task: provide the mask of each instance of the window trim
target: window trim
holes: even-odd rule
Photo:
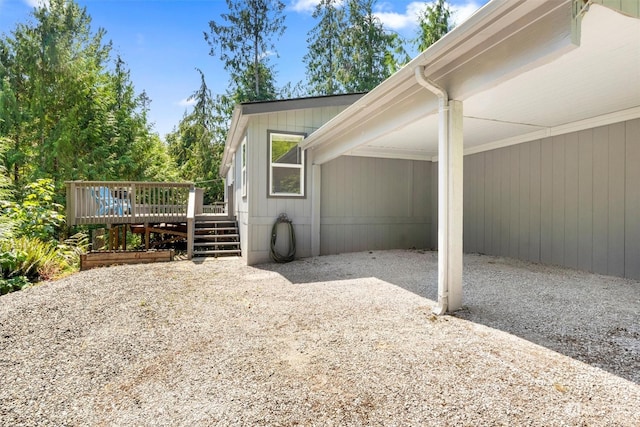
[[[242,197],[245,198],[247,197],[247,173],[246,169],[247,159],[247,139],[245,135],[240,148],[241,178],[240,176],[241,182]]]
[[[267,130],[267,198],[281,198],[306,199],[306,156],[305,150],[300,149],[301,151],[301,162],[299,165],[295,164],[275,164],[275,167],[295,169],[300,169],[300,194],[290,193],[272,193],[273,167],[271,150],[272,148],[272,135],[297,136],[301,137],[300,141],[302,141],[308,134],[300,132],[283,131],[275,130]]]

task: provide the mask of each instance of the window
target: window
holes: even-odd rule
[[[246,198],[247,192],[247,186],[246,163],[247,158],[246,149],[246,136],[242,143],[241,148],[241,180],[242,196]]]
[[[304,139],[304,134],[283,133],[269,132],[269,196],[278,196],[304,197],[304,152],[298,147],[298,143]]]

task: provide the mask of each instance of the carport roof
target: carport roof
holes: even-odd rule
[[[415,68],[425,67],[425,75],[448,92],[450,99],[462,101],[464,106],[464,145],[466,154],[628,119],[640,117],[640,20],[593,3],[581,10],[583,1],[537,1],[493,0],[399,71],[309,136],[300,146],[313,150],[313,164],[321,164],[341,155],[352,155],[429,160],[437,159],[438,133],[438,102],[436,97],[418,84],[414,76]]]

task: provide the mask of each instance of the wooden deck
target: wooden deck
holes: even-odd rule
[[[194,230],[196,218],[208,217],[214,219],[225,220],[229,218],[226,204],[203,205],[203,190],[195,187],[194,183],[176,183],[117,181],[70,181],[65,183],[67,200],[66,216],[68,225],[82,225],[93,224],[110,226],[131,225],[139,225],[144,227],[147,235],[156,225],[165,223],[182,224],[186,230],[182,237],[187,239],[188,258],[192,257],[194,244]]]

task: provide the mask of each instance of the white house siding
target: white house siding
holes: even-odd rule
[[[517,258],[531,261],[565,266],[598,273],[640,279],[640,119],[633,120],[465,156],[464,175],[464,252],[475,252]]]
[[[247,178],[248,182],[247,197],[241,200],[240,205],[245,208],[246,213],[239,213],[240,236],[248,236],[248,240],[242,242],[243,255],[249,265],[270,261],[270,246],[272,226],[281,213],[285,213],[293,221],[297,246],[296,257],[305,257],[311,255],[311,200],[310,196],[311,182],[310,164],[307,158],[305,173],[306,189],[304,198],[267,197],[268,159],[268,148],[267,131],[274,131],[311,133],[343,110],[344,106],[337,107],[324,107],[285,111],[252,116],[249,121],[247,132]]]
[[[433,183],[433,169],[437,169],[437,164],[433,162],[348,156],[343,156],[322,165],[320,245],[321,254],[333,254],[358,251],[404,248],[434,248],[438,237],[433,235],[433,213],[437,208]]]

